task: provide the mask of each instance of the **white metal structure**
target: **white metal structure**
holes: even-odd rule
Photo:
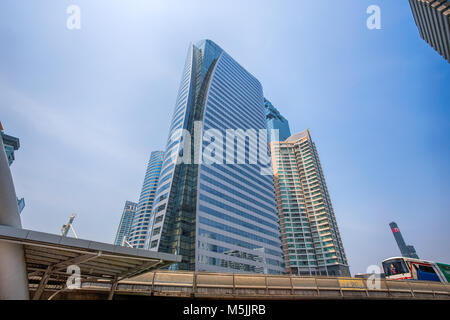
[[[73,227],[73,224],[74,218],[77,216],[74,214],[73,213],[69,219],[68,223],[63,225],[61,230],[62,234],[62,236],[67,236],[69,229],[71,230],[75,237],[75,238],[79,238],[78,237]]]

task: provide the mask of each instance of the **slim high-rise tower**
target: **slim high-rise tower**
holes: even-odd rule
[[[415,22],[419,30],[420,36],[450,63],[450,1],[446,0],[409,0]]]
[[[274,175],[274,180],[282,240],[287,272],[292,274],[307,275],[350,275],[348,264],[338,227],[315,144],[311,138],[309,130],[307,130],[293,135],[283,142],[270,142]]]
[[[414,258],[419,259],[419,258],[413,245],[407,245],[406,244],[400,231],[398,226],[395,222],[391,222],[389,225],[396,241],[402,255],[404,257]]]
[[[152,214],[153,223],[149,245],[152,250],[183,255],[183,261],[171,269],[235,272],[283,273],[282,262],[272,176],[261,174],[270,164],[251,161],[250,133],[265,128],[264,98],[261,83],[217,45],[208,39],[190,45],[170,128],[168,141]],[[227,157],[244,152],[246,157],[245,163],[226,161]],[[264,131],[264,141],[259,144],[267,154],[267,139]],[[227,141],[233,143],[225,146],[225,137],[231,137]],[[205,153],[209,154],[213,159],[203,157]],[[238,145],[243,138],[244,144]]]
[[[115,239],[114,244],[119,245],[126,246],[125,241],[127,241],[130,234],[131,229],[133,220],[136,212],[137,204],[130,201],[126,201],[118,228]]]
[[[153,151],[151,154],[148,164],[139,200],[129,236],[128,241],[134,248],[146,248],[146,245],[151,226],[151,213],[153,206],[153,202],[155,198],[155,194],[160,175],[164,152],[160,151]]]

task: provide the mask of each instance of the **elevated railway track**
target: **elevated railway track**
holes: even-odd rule
[[[450,284],[420,281],[398,281],[379,279],[379,285],[376,289],[369,285],[367,279],[336,277],[301,277],[285,275],[238,274],[158,271],[150,272],[119,282],[113,292],[115,299],[129,299],[138,298],[143,299],[155,297],[194,299],[255,299],[262,300],[269,299],[290,300],[313,299],[424,299],[450,300]],[[53,299],[102,299],[111,294],[111,284],[98,282],[84,282],[80,289],[65,291]],[[55,287],[46,289],[50,293],[59,289]]]

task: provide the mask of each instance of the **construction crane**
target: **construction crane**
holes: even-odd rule
[[[122,242],[122,246],[124,246],[125,243],[128,247],[133,248],[133,246],[127,241],[125,237],[124,237]]]
[[[74,214],[73,213],[69,219],[68,223],[63,225],[61,229],[62,235],[62,236],[66,237],[69,231],[69,229],[71,230],[75,237],[75,238],[79,238],[78,237],[72,225],[75,217],[76,215]]]

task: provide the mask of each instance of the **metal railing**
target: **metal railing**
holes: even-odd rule
[[[371,280],[343,277],[302,277],[286,275],[239,274],[197,272],[183,272],[158,271],[145,274],[129,280],[120,281],[116,289],[116,294],[122,294],[152,296],[183,297],[221,299],[318,299],[322,298],[331,299],[351,298],[366,299],[450,299],[450,284],[420,281],[403,281],[378,279],[378,286],[371,285]],[[81,290],[104,290],[105,288],[93,283],[84,283]]]

